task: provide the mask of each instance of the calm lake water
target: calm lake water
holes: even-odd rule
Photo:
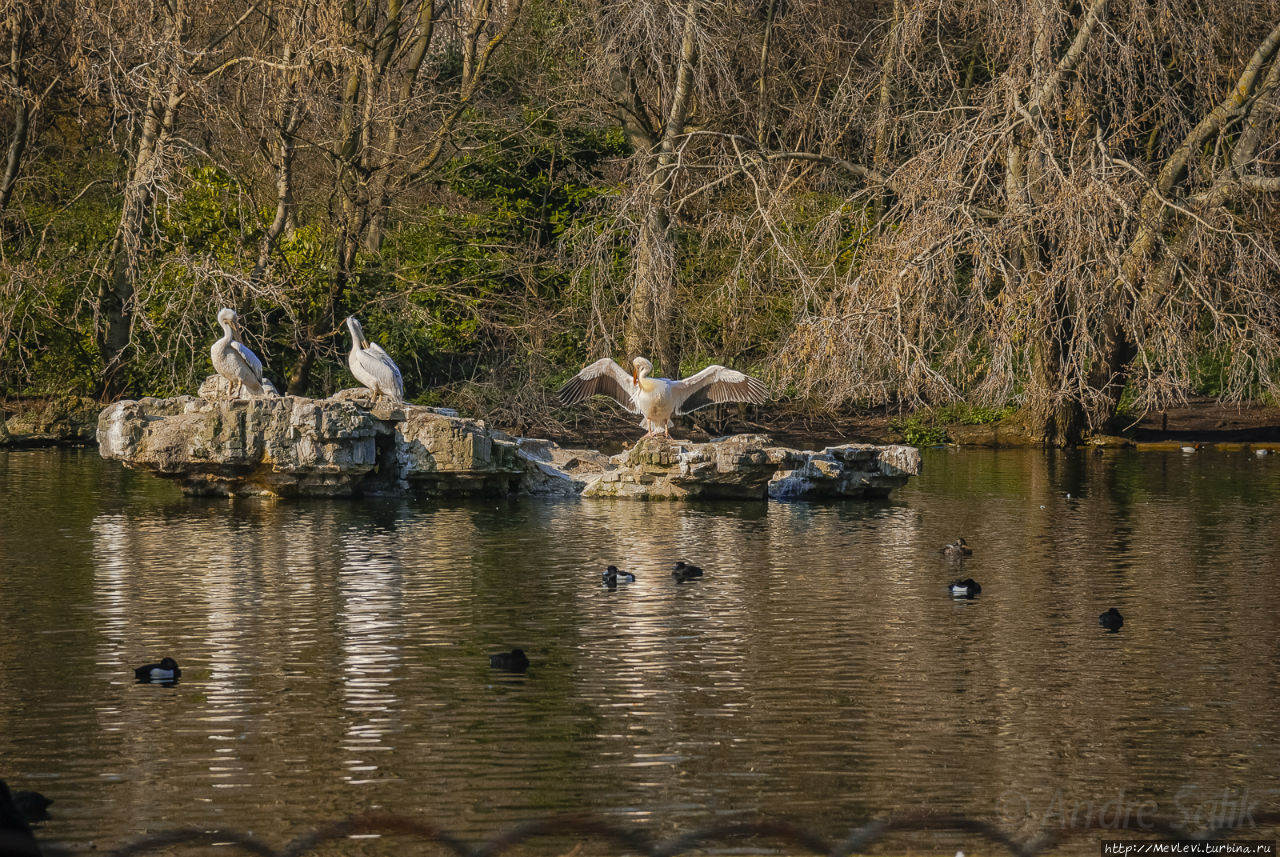
[[[101,461],[95,451],[0,451],[0,778],[57,800],[38,835],[75,850],[111,848],[147,832],[185,826],[240,828],[276,844],[350,813],[379,809],[433,821],[469,841],[485,840],[526,819],[579,809],[637,823],[662,839],[746,812],[788,816],[832,839],[886,813],[957,812],[995,821],[1020,835],[1108,813],[1159,815],[1196,829],[1280,806],[1280,457],[1224,452],[1081,452],[925,450],[924,473],[885,502],[825,504],[689,504],[521,499],[462,503],[185,499],[174,486]],[[134,684],[132,666],[172,654],[184,671],[175,687]],[[895,839],[888,850],[987,849],[963,837],[928,834]],[[491,671],[487,655],[519,645],[533,661],[524,675]],[[963,534],[975,551],[962,567],[945,560],[938,547]],[[707,569],[703,580],[677,586],[668,568],[681,557]],[[600,586],[600,569],[613,562],[639,578],[612,591]],[[970,575],[984,587],[976,600],[952,600],[945,584]],[[1106,634],[1096,616],[1113,605],[1126,616],[1122,631]],[[401,853],[363,841],[347,853]]]

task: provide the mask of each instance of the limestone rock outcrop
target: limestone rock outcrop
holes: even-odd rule
[[[325,402],[289,396],[236,400],[210,401],[185,396],[169,399],[125,400],[106,407],[99,417],[98,437],[101,456],[156,475],[179,480],[186,493],[242,496],[260,494],[282,495],[341,496],[354,493],[358,485],[373,494],[397,488],[398,475],[385,465],[379,473],[379,448],[394,445],[392,426],[347,402]]]
[[[796,468],[778,471],[768,485],[768,495],[774,499],[884,498],[894,489],[905,484],[908,478],[920,472],[921,460],[918,448],[905,445],[844,444],[815,452],[802,453],[803,459]]]
[[[776,446],[765,435],[737,435],[704,443],[680,443],[661,438],[647,439],[609,461],[615,465],[584,486],[583,495],[653,499],[760,499],[867,498],[883,497],[920,470],[920,454],[914,447],[853,444],[812,452]]]
[[[525,494],[652,499],[717,498],[745,499],[831,497],[882,497],[920,470],[919,452],[912,447],[850,444],[812,453],[774,445],[765,435],[738,435],[699,444],[652,437],[613,457],[591,450],[566,449],[546,440],[512,437],[452,411],[374,400],[366,389],[346,390],[324,401],[286,395],[233,400],[211,380],[201,390],[202,396],[115,402],[100,413],[97,434],[102,457],[179,482],[186,493],[222,495],[324,496],[423,494],[431,496]]]
[[[517,445],[517,452],[526,467],[522,490],[533,495],[564,496],[580,496],[585,487],[615,466],[606,454],[593,450],[563,448],[548,440],[527,438],[513,438]]]
[[[443,414],[428,408],[407,406],[404,419],[396,426],[395,453],[403,483],[417,492],[438,495],[506,494],[518,492],[525,469],[514,441],[495,436],[482,421]]]
[[[452,411],[370,400],[367,390],[346,390],[325,401],[287,395],[228,400],[214,386],[210,398],[181,397],[118,402],[104,409],[99,416],[98,437],[101,456],[162,477],[177,479],[186,493],[224,495],[333,496],[402,494],[416,491],[429,494],[509,493],[525,471],[514,442],[495,441],[483,423],[454,416]]]
[[[232,382],[221,375],[215,374],[207,377],[198,390],[197,394],[200,398],[210,401],[216,401],[231,400],[235,398]],[[280,395],[276,388],[269,379],[263,379],[262,387],[267,397],[276,397]]]

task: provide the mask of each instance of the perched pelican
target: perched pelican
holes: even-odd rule
[[[223,308],[217,313],[217,320],[225,332],[223,337],[215,342],[211,348],[211,359],[216,372],[230,382],[241,398],[246,390],[252,396],[259,397],[265,395],[264,380],[263,366],[257,355],[240,341],[235,331],[238,321],[237,313],[233,309]]]
[[[356,379],[370,390],[376,396],[384,395],[398,403],[403,401],[403,383],[400,371],[385,350],[377,344],[371,342],[364,337],[361,324],[354,316],[349,316],[346,320],[353,342],[349,358],[349,367]]]
[[[603,584],[609,587],[614,587],[619,583],[627,583],[634,582],[636,578],[634,574],[622,571],[613,565],[609,565],[606,570],[602,573],[602,580]]]
[[[153,681],[162,682],[174,681],[180,677],[181,671],[175,660],[170,657],[165,657],[158,663],[147,664],[134,669],[136,679],[141,682],[149,682]]]
[[[515,672],[524,672],[528,667],[530,662],[523,650],[515,647],[511,652],[506,652],[490,655],[490,662],[491,668]]]
[[[941,548],[940,552],[949,557],[959,558],[972,555],[972,549],[968,547],[964,537],[959,537],[956,542],[948,544]]]
[[[950,584],[949,589],[952,596],[960,598],[972,598],[981,593],[981,586],[971,578],[967,578],[963,580],[958,580]]]
[[[684,414],[715,403],[738,402],[763,403],[768,395],[765,385],[757,379],[719,365],[712,365],[682,381],[649,377],[653,367],[648,358],[636,357],[633,361],[633,371],[629,373],[611,358],[603,358],[587,366],[560,388],[558,395],[562,402],[569,406],[596,394],[611,396],[631,412],[643,415],[640,426],[647,429],[646,438],[661,433],[668,437],[673,415]]]
[[[1109,631],[1118,631],[1123,624],[1124,618],[1117,608],[1112,607],[1099,615],[1099,624]]]

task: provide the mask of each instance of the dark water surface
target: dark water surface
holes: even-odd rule
[[[586,809],[641,823],[663,838],[744,812],[788,816],[834,839],[877,815],[928,810],[973,814],[1023,834],[1108,813],[1146,813],[1200,828],[1280,805],[1280,457],[1237,453],[925,451],[925,472],[886,503],[674,505],[623,501],[287,502],[186,499],[171,485],[124,471],[89,451],[0,451],[0,778],[56,799],[40,836],[74,849],[113,847],[146,832],[184,826],[241,828],[278,845],[326,821],[373,808],[432,820],[473,842],[550,812]],[[134,684],[131,667],[169,654],[184,670],[176,687]],[[488,654],[520,645],[533,662],[522,676],[489,670]],[[977,578],[984,592],[972,602],[950,599],[945,586],[955,576]],[[975,550],[963,567],[946,562],[937,548],[963,534]],[[669,565],[681,557],[708,570],[701,581],[676,586]],[[974,844],[930,835],[896,840],[897,851]],[[608,562],[635,573],[639,580],[610,592],[598,580]],[[1127,619],[1120,633],[1104,633],[1096,616],[1116,605]]]

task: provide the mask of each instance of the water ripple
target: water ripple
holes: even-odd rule
[[[459,833],[480,839],[516,821],[563,809],[592,809],[674,832],[738,811],[791,815],[834,837],[875,814],[933,809],[989,817],[1013,830],[1110,800],[1153,801],[1171,817],[1245,796],[1273,806],[1280,787],[1280,640],[1274,557],[1280,554],[1280,464],[1243,455],[1077,454],[937,450],[926,453],[924,474],[886,503],[708,505],[519,499],[469,503],[304,503],[190,500],[83,454],[0,453],[0,613],[0,726],[11,739],[0,751],[0,770],[15,788],[38,787],[58,800],[44,834],[69,845],[121,840],[143,828],[224,823],[287,834],[325,819],[374,808],[446,818]],[[184,674],[175,687],[134,684],[130,667],[168,654],[178,657]],[[487,655],[520,646],[533,662],[524,675],[490,670]],[[949,598],[946,583],[964,575],[980,580],[984,593],[972,601]],[[947,562],[937,548],[963,534],[976,551],[963,563]],[[676,558],[704,566],[705,578],[677,586],[669,574]],[[611,562],[638,576],[613,590],[600,586],[600,569]],[[1114,604],[1127,616],[1120,634],[1103,633],[1096,615]]]

